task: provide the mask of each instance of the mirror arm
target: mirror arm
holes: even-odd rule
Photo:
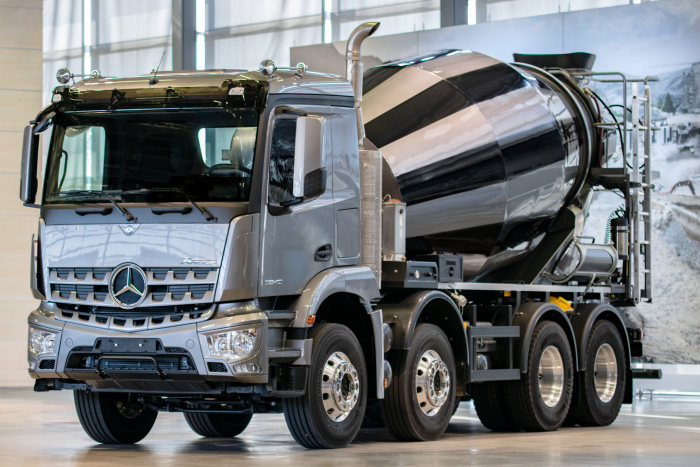
[[[59,105],[54,103],[48,106],[41,111],[34,119],[29,122],[29,124],[36,127],[40,122],[45,121],[47,117],[53,118],[56,115],[50,115],[51,113],[55,113]],[[41,131],[37,131],[37,133],[39,132]]]
[[[287,214],[292,212],[290,208],[288,207],[279,205],[275,205],[269,204],[268,206],[268,210],[271,215],[276,216]]]

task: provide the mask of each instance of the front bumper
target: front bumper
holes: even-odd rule
[[[56,332],[54,355],[30,356],[29,374],[33,378],[86,384],[95,389],[167,393],[216,393],[233,384],[244,386],[267,383],[269,370],[267,346],[268,322],[266,314],[249,302],[218,312],[206,321],[134,331],[107,329],[61,320],[47,310],[46,304],[30,313],[28,321],[32,328]],[[210,355],[206,337],[207,333],[248,328],[253,326],[258,329],[255,345],[251,353],[233,361]]]

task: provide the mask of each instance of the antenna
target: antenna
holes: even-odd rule
[[[153,75],[151,79],[149,81],[149,85],[154,85],[158,83],[157,74],[162,64],[167,50],[167,46],[166,45],[163,52],[160,60],[156,69],[152,70]]]

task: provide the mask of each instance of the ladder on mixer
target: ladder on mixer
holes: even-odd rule
[[[630,257],[632,297],[635,303],[642,301],[652,301],[652,279],[651,275],[652,263],[652,220],[651,197],[652,180],[651,161],[651,149],[652,135],[650,89],[649,85],[645,82],[643,88],[643,92],[640,96],[638,82],[632,82],[632,103],[631,107],[632,121],[629,137],[631,144],[630,151],[630,166],[625,163],[625,170],[629,170],[630,190],[630,201],[627,207],[627,214],[631,232]]]
[[[620,189],[624,194],[626,207],[625,216],[629,230],[629,241],[627,251],[619,251],[620,257],[624,260],[623,270],[625,289],[624,297],[629,304],[652,300],[652,225],[651,192],[652,187],[651,154],[652,131],[651,120],[651,106],[649,82],[659,80],[655,78],[631,79],[619,72],[569,71],[570,75],[603,83],[612,83],[621,84],[622,96],[623,118],[621,122],[597,122],[596,127],[602,129],[618,128],[621,136],[622,167],[592,169],[592,173],[597,181],[608,188]],[[628,107],[628,85],[631,85],[631,106]],[[628,111],[631,115],[631,128],[628,124],[627,117]],[[643,93],[639,94],[639,84],[643,84]]]

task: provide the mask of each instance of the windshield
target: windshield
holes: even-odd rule
[[[123,201],[245,201],[249,199],[258,121],[257,111],[251,110],[232,111],[215,110],[193,111],[143,111],[104,113],[75,113],[58,115],[47,166],[45,203],[80,202],[103,200],[107,196]]]

